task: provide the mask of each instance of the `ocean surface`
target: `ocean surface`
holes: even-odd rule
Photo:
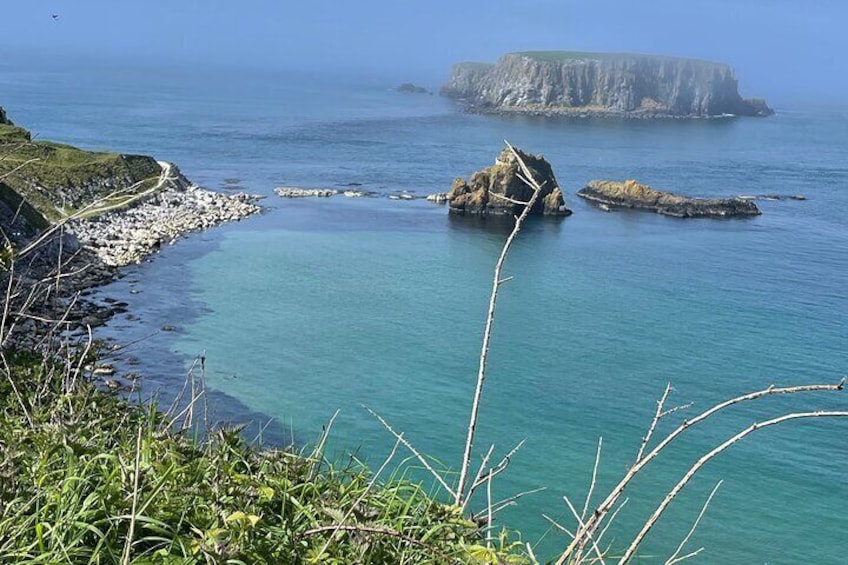
[[[350,453],[378,467],[395,441],[363,407],[374,409],[423,452],[455,471],[460,461],[494,264],[505,235],[503,226],[450,217],[442,205],[384,198],[280,200],[274,187],[341,188],[354,184],[383,195],[404,191],[422,195],[447,190],[453,179],[491,164],[505,140],[549,158],[574,216],[533,222],[520,234],[505,268],[515,278],[500,294],[475,458],[493,444],[501,455],[525,438],[527,443],[493,487],[496,500],[544,486],[501,514],[496,524],[519,529],[541,557],[553,557],[568,541],[544,516],[574,528],[564,495],[582,507],[600,437],[604,442],[595,501],[631,466],[666,383],[675,386],[668,406],[694,405],[661,421],[659,435],[720,400],[771,385],[838,382],[848,371],[848,109],[782,108],[772,118],[653,122],[503,118],[466,115],[439,96],[398,94],[392,87],[413,77],[366,77],[125,67],[51,70],[6,61],[0,69],[0,101],[12,119],[40,137],[96,149],[148,154],[177,163],[188,177],[207,188],[266,194],[262,216],[184,238],[98,293],[129,302],[132,319],[119,314],[97,335],[131,345],[117,361],[122,368],[143,373],[143,392],[170,398],[180,389],[194,360],[204,354],[213,414],[229,421],[271,422],[263,433],[266,441],[312,443],[335,412],[330,455],[343,461]],[[717,480],[725,480],[687,549],[705,548],[693,563],[841,564],[848,553],[848,421],[806,420],[763,429],[718,456],[694,479],[649,536],[639,563],[664,563],[683,538]],[[607,539],[620,551],[668,490],[699,456],[752,423],[788,412],[848,408],[848,392],[801,394],[735,406],[706,425],[689,430],[628,489],[630,499]],[[595,178],[637,180],[687,195],[804,194],[808,200],[760,201],[763,216],[742,220],[680,220],[647,213],[598,211],[573,194]],[[409,475],[431,483],[414,467]]]

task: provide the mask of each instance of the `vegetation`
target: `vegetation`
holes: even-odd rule
[[[28,130],[15,126],[0,123],[0,177],[7,186],[6,191],[14,191],[49,221],[58,221],[103,198],[121,189],[132,187],[132,194],[139,193],[154,187],[162,169],[151,157],[87,151],[68,145],[44,141],[32,141]]]
[[[98,389],[93,378],[95,358],[87,344],[75,350],[55,339],[67,320],[67,312],[57,314],[47,335],[40,353],[0,350],[0,565],[61,563],[182,564],[205,563],[404,563],[537,564],[531,550],[508,531],[493,532],[493,516],[527,492],[494,503],[490,488],[523,441],[496,462],[492,445],[475,467],[475,435],[481,408],[489,347],[499,288],[511,280],[501,272],[511,245],[542,188],[517,151],[510,147],[532,192],[503,247],[495,267],[476,384],[457,483],[433,469],[428,460],[382,418],[376,417],[397,440],[391,454],[374,473],[354,458],[329,463],[323,455],[324,436],[312,450],[265,449],[247,442],[239,429],[210,428],[204,414],[203,386],[190,375],[191,396],[163,411]],[[641,472],[683,435],[724,410],[770,396],[844,390],[845,382],[768,388],[729,399],[687,419],[665,436],[655,434],[659,422],[687,406],[667,407],[672,385],[667,386],[632,466],[606,495],[594,496],[602,448],[599,444],[592,480],[582,508],[564,497],[577,527],[551,523],[572,538],[555,563],[576,565],[616,560],[622,565],[637,557],[640,545],[671,503],[702,467],[728,448],[757,431],[786,422],[814,418],[848,418],[848,411],[801,411],[758,421],[705,452],[669,492],[627,546],[603,538],[626,501],[625,493]],[[15,266],[49,236],[49,230],[21,250],[10,248],[3,260],[13,267],[0,274],[0,287],[7,289],[0,323],[0,345],[4,345],[16,321],[30,318],[31,298],[10,307],[13,296],[35,297],[38,284],[52,292],[61,276],[61,263],[54,274],[15,278]],[[434,494],[406,477],[407,465],[392,462],[401,445],[432,475],[438,486]],[[685,547],[711,499],[712,493],[686,536],[666,563],[671,565],[699,554]],[[486,496],[484,512],[472,514],[469,507],[477,489]],[[41,145],[59,151],[79,151],[61,146]]]
[[[6,355],[6,376],[0,384],[0,563],[136,563],[140,564],[245,563],[523,563],[518,544],[509,544],[504,533],[495,549],[484,546],[477,525],[463,517],[456,507],[437,502],[420,486],[395,473],[383,482],[354,459],[334,466],[323,459],[319,449],[307,454],[288,450],[262,450],[247,443],[236,428],[199,436],[190,422],[191,409],[167,414],[100,391],[76,369],[81,360],[51,361],[28,354]],[[196,406],[196,397],[187,406]]]

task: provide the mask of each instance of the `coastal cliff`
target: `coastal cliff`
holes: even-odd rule
[[[612,207],[643,209],[670,216],[682,218],[697,217],[727,218],[732,217],[747,217],[760,215],[762,213],[753,201],[738,198],[716,199],[693,198],[655,190],[649,186],[630,179],[623,182],[595,180],[591,182],[577,193],[578,196],[608,209]]]
[[[450,213],[486,216],[511,216],[520,214],[524,207],[518,202],[527,202],[532,196],[534,190],[520,178],[521,171],[516,155],[506,148],[497,158],[494,164],[475,173],[468,180],[456,178],[447,197]],[[566,208],[564,198],[550,165],[543,157],[527,153],[515,149],[542,188],[540,196],[531,213],[538,215],[569,216],[572,212]]]
[[[682,58],[628,54],[582,53],[553,51],[512,53],[502,56],[495,65],[476,63],[459,63],[453,67],[449,80],[441,89],[441,95],[463,100],[472,111],[504,113],[559,114],[569,116],[677,117],[713,117],[727,115],[766,116],[774,113],[762,99],[743,99],[739,94],[737,80],[732,69],[725,64]]]

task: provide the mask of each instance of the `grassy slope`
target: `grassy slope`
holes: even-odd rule
[[[20,195],[49,221],[56,221],[119,189],[129,189],[128,193],[137,193],[152,187],[158,178],[161,169],[154,159],[148,157],[86,151],[67,145],[43,141],[32,141],[28,131],[15,126],[0,124],[0,176],[5,184]]]
[[[479,530],[451,507],[434,500],[417,485],[399,479],[369,487],[370,473],[355,461],[336,468],[319,457],[304,456],[289,450],[260,450],[247,444],[236,431],[221,431],[202,439],[191,438],[190,427],[176,434],[163,413],[131,404],[96,389],[90,382],[76,377],[72,365],[52,365],[28,354],[10,357],[11,372],[0,380],[0,563],[114,563],[123,562],[140,564],[237,563],[524,563],[515,543],[507,550],[493,550],[482,545]],[[359,532],[331,532],[338,522],[363,529]]]

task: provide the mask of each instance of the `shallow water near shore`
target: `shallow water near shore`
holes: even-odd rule
[[[269,194],[264,215],[186,238],[99,292],[129,302],[132,322],[120,315],[98,333],[125,342],[156,333],[131,348],[147,387],[174,391],[197,354],[206,353],[207,378],[219,416],[232,420],[274,417],[279,438],[314,439],[337,408],[341,410],[333,429],[334,453],[355,452],[377,466],[394,441],[362,407],[378,411],[422,451],[455,468],[460,457],[494,262],[504,237],[502,226],[474,224],[423,201],[399,202],[382,198],[283,200],[271,195],[278,184],[329,189],[360,182],[363,190],[436,192],[493,161],[504,139],[550,159],[574,215],[568,219],[533,222],[521,233],[505,270],[516,279],[502,289],[480,425],[479,453],[492,441],[502,454],[523,438],[528,441],[495,488],[497,498],[542,486],[548,488],[504,512],[498,523],[520,529],[543,557],[568,543],[541,515],[571,523],[562,495],[581,501],[591,474],[598,436],[604,443],[598,493],[613,484],[632,461],[666,382],[674,382],[673,404],[695,403],[688,417],[721,399],[774,384],[837,382],[848,368],[848,299],[844,290],[848,266],[848,113],[781,109],[770,119],[673,122],[573,121],[467,116],[439,97],[402,95],[389,90],[398,80],[344,81],[294,75],[174,75],[151,92],[139,86],[143,72],[100,70],[84,76],[26,71],[2,75],[3,101],[12,119],[50,140],[151,154],[177,163],[189,178],[210,188]],[[725,480],[690,547],[705,546],[704,563],[841,563],[848,548],[848,422],[810,421],[764,430],[726,452],[703,471],[647,541],[643,563],[664,562],[688,528],[717,479]],[[694,429],[636,484],[615,535],[618,548],[698,455],[753,422],[789,411],[846,407],[845,393],[769,399],[729,411],[708,428]],[[764,216],[747,220],[685,221],[637,212],[602,213],[573,196],[592,178],[635,178],[659,188],[692,195],[805,194],[807,201],[759,202]],[[168,323],[177,331],[156,332]]]

